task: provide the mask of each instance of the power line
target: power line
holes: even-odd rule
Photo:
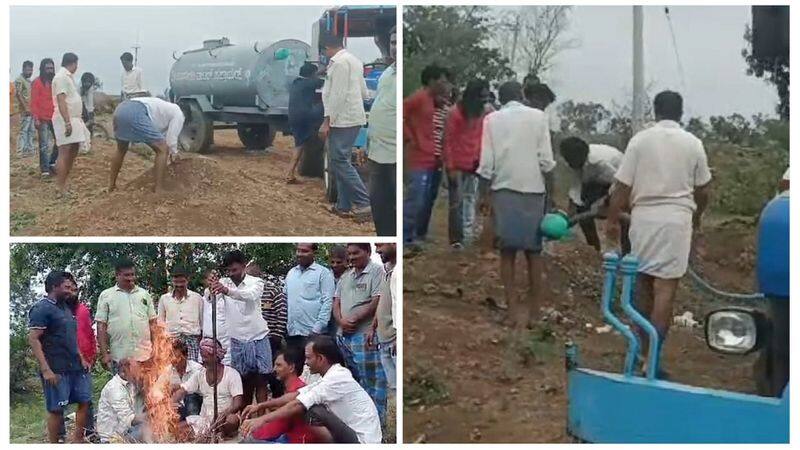
[[[685,75],[679,52],[676,37],[670,15],[669,7],[665,7],[664,10],[670,33],[673,47],[678,69],[682,90],[685,92],[687,88],[686,85]]]

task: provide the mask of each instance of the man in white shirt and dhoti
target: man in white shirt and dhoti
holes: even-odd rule
[[[679,123],[683,110],[683,98],[677,92],[663,91],[655,97],[654,108],[657,124],[636,134],[630,141],[617,174],[615,189],[611,198],[607,228],[609,239],[619,233],[619,218],[623,210],[631,210],[630,237],[632,252],[639,260],[639,271],[637,309],[656,327],[662,344],[666,337],[673,315],[673,303],[679,282],[687,270],[690,253],[700,232],[702,215],[709,201],[711,174],[702,142],[692,134],[682,129]],[[642,330],[637,330],[647,360],[648,338]]]
[[[168,158],[175,158],[178,152],[178,139],[184,123],[185,118],[181,108],[177,105],[155,97],[139,97],[124,101],[117,106],[113,118],[114,135],[117,142],[117,151],[112,158],[109,191],[113,191],[116,187],[116,181],[130,143],[146,143],[155,153],[154,163],[155,171],[155,192],[160,193],[163,188]]]
[[[78,64],[78,56],[73,53],[65,53],[62,58],[62,66],[55,75],[51,85],[54,105],[55,105],[52,122],[58,153],[56,164],[57,185],[61,196],[65,196],[67,192],[66,182],[81,144],[86,145],[90,139],[89,132],[82,119],[83,104],[74,77]]]

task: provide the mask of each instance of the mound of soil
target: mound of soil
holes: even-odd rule
[[[155,195],[152,191],[154,185],[153,162],[146,152],[128,151],[114,192],[107,192],[111,156],[117,147],[113,140],[93,139],[91,152],[76,159],[69,183],[74,198],[66,201],[56,200],[54,181],[40,176],[37,157],[21,158],[11,151],[11,235],[158,236],[360,236],[375,235],[372,222],[360,223],[329,214],[322,179],[305,178],[299,186],[285,184],[292,157],[291,137],[277,136],[272,148],[262,157],[246,154],[234,130],[216,131],[214,151],[209,155],[181,154],[182,158],[169,167],[164,194]],[[15,141],[17,126],[13,125],[11,136]]]

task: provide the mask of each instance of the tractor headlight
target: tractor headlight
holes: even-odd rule
[[[758,349],[765,337],[767,321],[763,314],[754,310],[735,308],[729,308],[711,312],[706,318],[705,325],[705,332],[707,344],[712,350],[723,353],[744,355]]]

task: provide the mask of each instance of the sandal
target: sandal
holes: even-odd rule
[[[329,210],[329,212],[337,216],[344,218],[349,218],[353,217],[353,216],[352,212],[348,211],[344,211],[340,210],[334,205]]]

